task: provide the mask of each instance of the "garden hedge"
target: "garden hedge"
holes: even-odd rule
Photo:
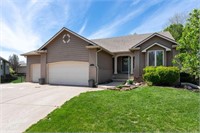
[[[155,67],[149,66],[145,68],[144,69],[144,73],[143,77],[144,81],[145,81],[150,85],[173,85],[177,82],[180,77],[180,72],[178,68],[176,67],[167,67],[161,66]]]

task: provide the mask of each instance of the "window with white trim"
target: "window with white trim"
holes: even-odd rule
[[[151,66],[160,66],[164,65],[164,51],[162,50],[151,50],[153,51],[148,51],[148,55],[147,58],[148,56],[147,62],[148,60],[148,65]]]

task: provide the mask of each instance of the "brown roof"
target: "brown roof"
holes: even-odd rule
[[[132,48],[135,46],[135,47],[139,45],[153,36],[156,35],[158,35],[175,43],[176,43],[174,39],[170,33],[168,32],[160,32],[156,33],[140,34],[127,35],[127,36],[116,37],[108,38],[97,39],[87,40],[94,43],[95,44],[96,44],[112,53],[123,52],[127,52]],[[38,53],[39,49],[37,50],[22,54],[23,56],[36,55],[41,55]],[[57,35],[57,34],[64,30],[70,30],[65,28],[64,28],[55,35],[56,37]],[[47,45],[46,42],[40,49]]]
[[[100,46],[110,51],[111,52],[125,52],[129,51],[129,49],[140,43],[142,41],[154,34],[156,33],[149,33],[147,34],[137,34],[125,36],[118,37],[106,38],[100,39],[96,39],[90,40],[96,43]],[[169,39],[174,41],[174,39],[170,33],[168,32],[160,32],[156,34],[159,34],[165,37],[169,38]]]

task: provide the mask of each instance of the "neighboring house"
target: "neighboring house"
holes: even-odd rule
[[[113,80],[124,80],[130,78],[134,78],[134,80],[142,80],[143,68],[146,66],[157,66],[161,65],[166,66],[171,66],[173,58],[177,52],[176,49],[177,44],[174,39],[169,32],[163,32],[147,34],[137,34],[119,37],[108,38],[104,39],[99,39],[89,40],[66,28],[62,28],[58,33],[56,33],[53,37],[37,50],[23,54],[22,55],[27,57],[27,72],[26,81],[31,82],[38,82],[38,78],[45,78],[46,83],[53,84],[76,85],[88,86],[88,80],[91,79],[95,80],[96,84],[107,82]]]
[[[20,74],[26,74],[26,63],[22,62],[21,63],[20,61],[19,66],[17,69],[17,73]]]
[[[1,64],[0,69],[0,76],[5,76],[10,74],[9,69],[10,65],[9,61],[8,61],[5,59],[1,57],[0,58],[0,66]]]

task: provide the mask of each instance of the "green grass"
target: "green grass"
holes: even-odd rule
[[[23,76],[17,76],[17,79],[10,82],[13,83],[18,83],[25,82],[25,77]]]
[[[200,116],[199,112],[200,106],[200,93],[191,92],[186,90],[180,90],[172,88],[157,87],[151,86],[153,87],[142,87],[134,90],[128,91],[115,91],[107,90],[103,91],[91,92],[84,93],[74,98],[67,102],[60,108],[55,110],[46,117],[30,127],[26,132],[154,132],[152,131],[161,132],[200,132],[200,120]]]

